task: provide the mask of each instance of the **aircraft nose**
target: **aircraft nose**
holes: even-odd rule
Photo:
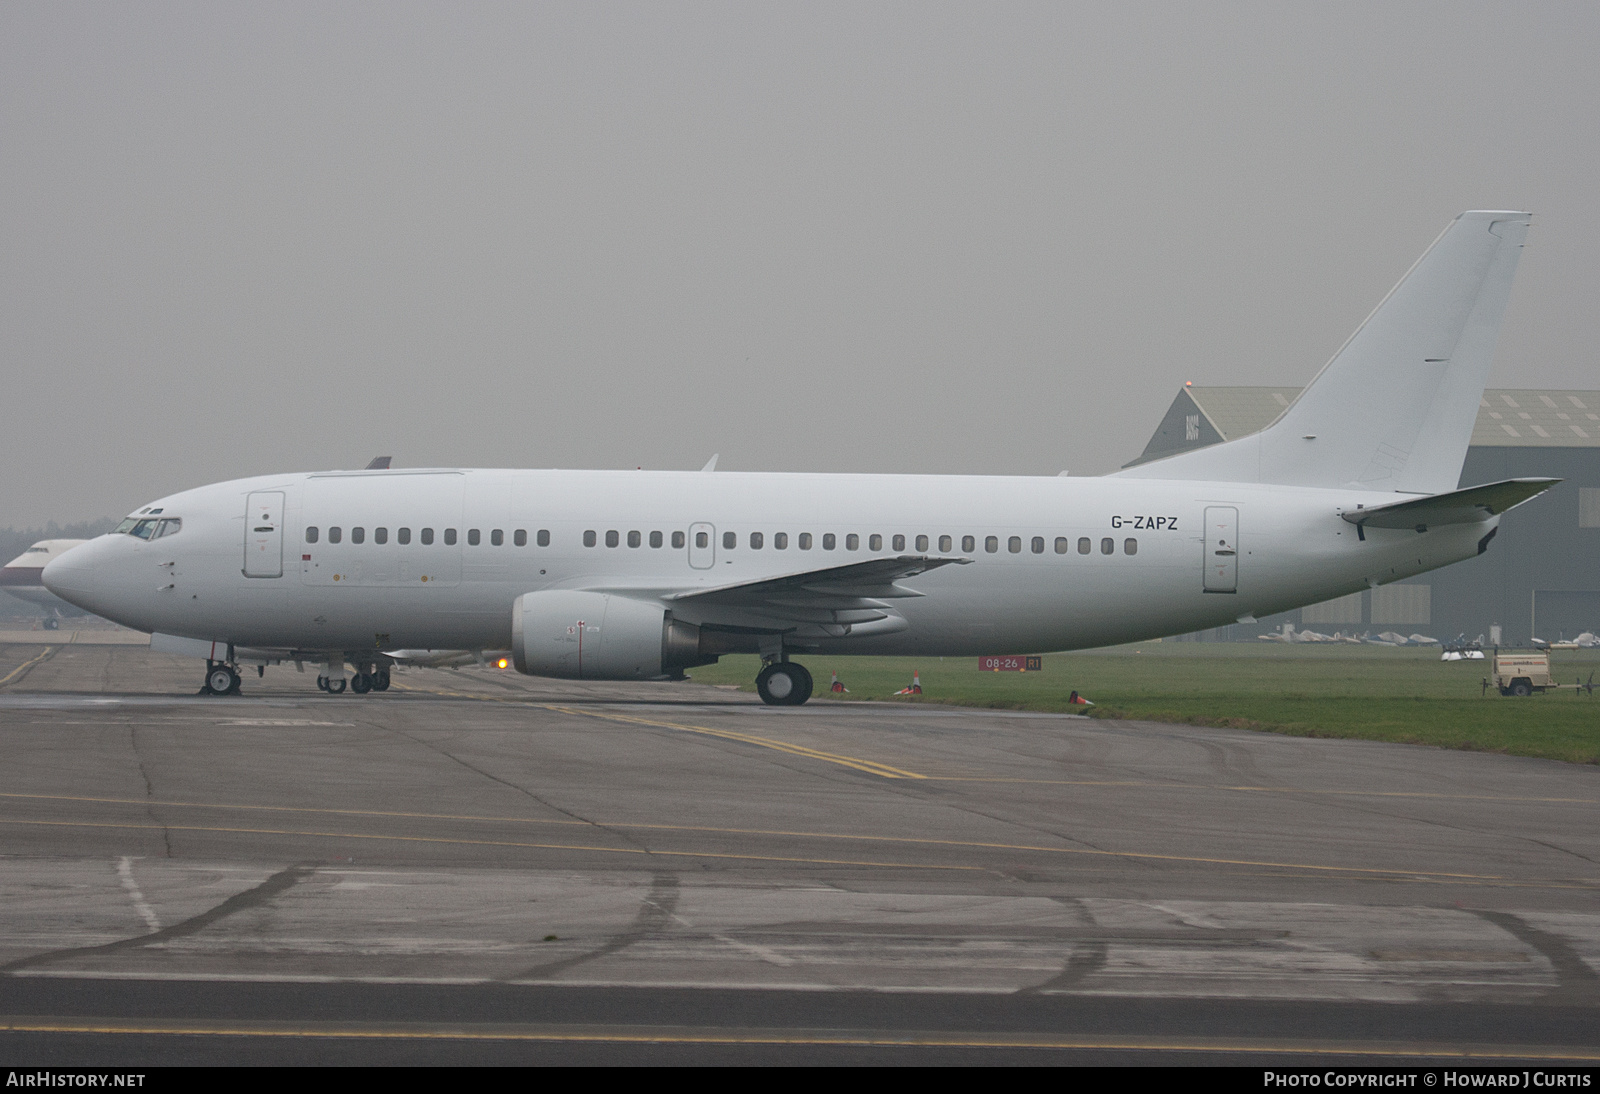
[[[68,602],[83,606],[79,601],[92,596],[95,590],[97,569],[94,562],[92,544],[79,545],[50,561],[43,569],[41,579],[46,588]]]

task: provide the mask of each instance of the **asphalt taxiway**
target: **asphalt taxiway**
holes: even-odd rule
[[[910,1061],[1527,1062],[1592,1065],[1600,1054],[1600,768],[1513,757],[1201,728],[916,705],[814,702],[800,709],[764,708],[750,695],[687,684],[616,685],[534,680],[488,669],[398,671],[387,694],[326,696],[290,666],[246,677],[243,697],[200,698],[198,664],[87,638],[49,646],[32,636],[0,647],[0,1053],[24,1064],[258,1061]]]

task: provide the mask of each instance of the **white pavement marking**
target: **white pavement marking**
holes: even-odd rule
[[[123,887],[130,896],[135,909],[152,932],[161,931],[161,925],[152,907],[148,904],[133,875],[132,866],[134,859],[130,856],[122,856],[119,861],[117,871]]]

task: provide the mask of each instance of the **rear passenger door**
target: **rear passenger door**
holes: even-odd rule
[[[1216,506],[1205,508],[1205,566],[1203,590],[1208,593],[1235,593],[1237,589],[1238,567],[1238,510],[1233,507]]]

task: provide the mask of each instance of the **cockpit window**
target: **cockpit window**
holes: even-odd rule
[[[128,533],[138,538],[148,540],[153,538],[158,527],[162,522],[157,519],[144,519],[136,522]]]
[[[168,518],[162,520],[158,529],[150,538],[157,539],[176,534],[181,531],[182,521],[178,518]]]
[[[130,517],[124,520],[114,529],[112,534],[126,534],[130,532],[138,522],[136,518]]]

